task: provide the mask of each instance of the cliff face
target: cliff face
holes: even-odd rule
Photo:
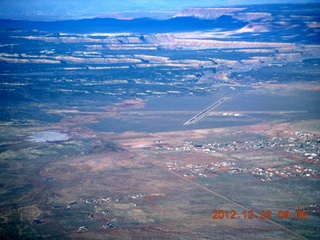
[[[173,17],[193,17],[203,19],[216,19],[222,16],[223,15],[229,15],[232,13],[238,12],[246,9],[244,8],[190,8],[182,11]]]
[[[308,5],[293,5],[291,6],[279,4],[280,5],[247,6],[244,8],[192,8],[186,9],[174,16],[176,18],[191,17],[204,20],[210,20],[215,21],[216,25],[221,27],[224,31],[229,31],[229,33],[237,35],[237,37],[244,39],[258,39],[264,41],[275,42],[279,41],[292,42],[301,42],[305,43],[307,38],[309,43],[319,42],[320,23],[320,19],[318,14],[319,10],[319,5],[312,4]],[[246,23],[242,27],[239,23]]]
[[[226,48],[230,49],[239,48],[249,48],[247,49],[256,48],[276,48],[291,47],[296,44],[290,43],[279,43],[265,42],[243,41],[223,41],[204,39],[197,39],[187,38],[189,39],[178,38],[173,35],[169,34],[156,34],[154,35],[146,35],[144,36],[147,42],[150,43],[155,44],[162,47],[166,49],[190,49],[194,50],[201,49],[221,49]]]
[[[192,17],[200,19],[211,20],[217,19],[222,16],[229,16],[239,21],[249,22],[258,20],[261,21],[269,21],[273,19],[272,14],[268,12],[246,12],[246,8],[190,8],[182,11],[174,16],[175,18],[178,17]]]

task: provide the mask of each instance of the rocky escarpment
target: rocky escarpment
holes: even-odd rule
[[[229,15],[232,13],[238,12],[243,10],[246,8],[188,8],[190,9],[186,9],[175,15],[174,17],[194,17],[202,19],[216,19],[222,16],[223,15]]]

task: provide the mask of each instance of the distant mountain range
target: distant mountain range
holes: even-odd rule
[[[45,21],[0,20],[0,30],[33,30],[44,31],[52,33],[73,33],[77,34],[86,33],[128,33],[143,34],[166,33],[189,32],[217,32],[224,33],[228,32],[227,36],[232,36],[237,38],[264,41],[277,41],[309,43],[318,44],[320,40],[320,4],[283,4],[273,5],[264,5],[246,6],[235,8],[192,8],[184,10],[178,14],[169,19],[165,19],[139,18],[127,20],[111,18],[98,18],[77,20]]]
[[[245,26],[249,22],[236,20],[231,16],[225,16],[223,15],[216,19],[201,19],[193,17],[177,17],[165,20],[159,20],[148,18],[141,18],[129,20],[122,20],[110,18],[99,18],[78,20],[56,21],[32,21],[10,20],[0,20],[0,24],[1,28],[12,29],[24,29],[29,30],[36,29],[41,31],[60,32],[85,33],[92,32],[131,32],[144,34],[145,33],[163,33],[172,32],[193,31],[210,30],[215,29],[234,30]]]

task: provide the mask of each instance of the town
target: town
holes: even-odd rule
[[[225,143],[217,142],[202,144],[190,142],[186,142],[182,145],[170,146],[166,146],[165,150],[174,151],[190,151],[206,153],[207,154],[218,155],[230,152],[236,153],[238,151],[250,150],[267,149],[286,152],[299,156],[299,160],[297,164],[287,165],[281,165],[277,167],[248,166],[248,162],[246,162],[239,164],[240,161],[223,161],[207,163],[191,164],[184,165],[177,162],[178,161],[167,162],[163,165],[169,170],[178,172],[189,178],[202,177],[207,177],[213,175],[220,175],[224,173],[233,174],[251,174],[263,181],[273,181],[281,178],[304,177],[312,178],[313,177],[320,177],[320,171],[309,166],[310,164],[315,165],[319,163],[320,149],[319,150],[320,136],[302,132],[291,133],[291,137],[274,137],[270,139],[259,139],[251,141]],[[164,149],[162,145],[157,145],[155,149],[159,150]],[[161,143],[166,144],[159,140],[155,143]]]

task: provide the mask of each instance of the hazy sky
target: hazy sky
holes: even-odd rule
[[[169,11],[167,15],[189,7],[205,7],[226,6],[252,4],[275,3],[295,3],[320,2],[320,0],[239,0],[0,0],[0,18],[19,19],[63,19],[84,18],[100,16],[124,16],[128,12],[144,12],[153,10],[154,14],[158,14],[154,11],[159,11],[163,13]]]

